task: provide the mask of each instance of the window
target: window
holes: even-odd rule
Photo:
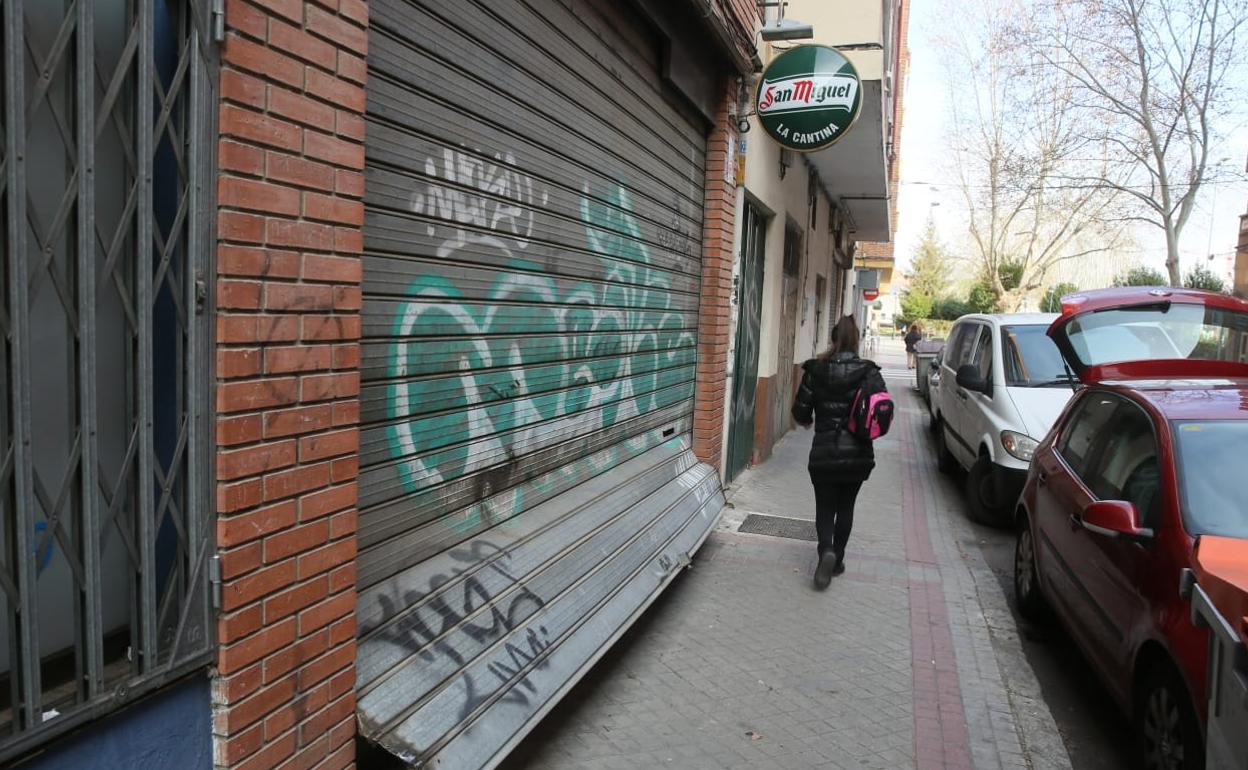
[[[981,377],[986,381],[991,381],[993,355],[993,336],[992,331],[989,327],[983,326],[970,361],[977,369]]]
[[[960,366],[964,359],[964,349],[969,347],[978,328],[977,324],[963,323],[954,327],[945,351],[945,359],[948,366],[955,371]]]
[[[784,274],[790,276],[796,276],[800,275],[801,259],[801,234],[791,224],[786,228],[784,246],[783,269]]]
[[[827,288],[827,282],[824,276],[816,275],[816,282],[815,316],[814,337],[814,348],[816,355],[820,348],[820,343],[823,332],[824,305]]]
[[[1101,393],[1093,393],[1084,398],[1076,408],[1065,427],[1057,445],[1058,451],[1074,473],[1086,482],[1089,464],[1093,457],[1093,450],[1098,439],[1102,434],[1121,401],[1117,397]]]
[[[1047,327],[1040,325],[1008,326],[1002,328],[1003,355],[1004,373],[1007,385],[1023,387],[1041,387],[1052,386],[1069,387],[1072,381],[1056,345],[1046,334]]]
[[[1177,452],[1177,466],[1183,518],[1188,535],[1209,535],[1248,539],[1248,508],[1244,504],[1244,482],[1240,475],[1243,468],[1243,450],[1248,444],[1248,419],[1176,422],[1173,427]]]
[[[1109,424],[1103,432],[1102,447],[1097,454],[1095,469],[1086,475],[1087,486],[1096,498],[1103,500],[1124,500],[1135,505],[1145,527],[1156,527],[1160,516],[1160,479],[1155,438],[1151,421],[1145,412],[1135,405],[1126,401],[1120,401]]]
[[[213,628],[207,575],[212,531],[207,365],[208,316],[202,312],[197,282],[210,279],[210,227],[215,69],[209,36],[195,24],[208,17],[205,1],[130,0],[123,2],[30,2],[4,17],[6,41],[13,43],[4,85],[25,82],[28,87],[0,118],[0,164],[6,176],[0,198],[25,204],[22,221],[8,219],[17,206],[0,205],[0,275],[19,278],[0,293],[0,456],[6,457],[0,483],[0,735],[0,765],[109,710],[114,710],[211,661]]]
[[[1153,305],[1106,310],[1073,319],[1067,323],[1066,330],[1076,356],[1087,365],[1154,359],[1205,359],[1243,362],[1243,341],[1248,335],[1248,313],[1234,312],[1198,305],[1160,302]]]
[[[819,197],[819,178],[817,173],[812,167],[808,173],[808,197],[809,219],[809,229],[814,230],[817,226],[817,221]]]
[[[961,367],[971,362],[978,346],[980,332],[984,327],[977,323],[966,323],[963,329],[957,345],[952,352],[953,357],[949,363],[955,372]]]

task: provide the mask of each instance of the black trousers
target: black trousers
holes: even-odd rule
[[[855,501],[863,482],[859,481],[850,482],[822,479],[812,479],[816,500],[816,527],[818,535],[820,554],[830,549],[843,552],[852,531]]]

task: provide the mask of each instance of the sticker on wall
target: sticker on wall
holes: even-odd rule
[[[804,45],[788,50],[774,59],[765,70],[760,81],[756,102],[759,121],[766,132],[783,147],[800,152],[816,151],[834,144],[848,132],[857,118],[861,107],[861,83],[853,64],[836,49],[820,45]]]

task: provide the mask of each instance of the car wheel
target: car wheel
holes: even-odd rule
[[[971,518],[980,524],[1000,526],[1005,519],[1006,508],[998,498],[991,461],[985,456],[980,456],[970,470],[967,477],[967,494]]]
[[[1018,517],[1014,563],[1014,588],[1016,601],[1020,615],[1027,620],[1035,622],[1046,619],[1048,608],[1039,581],[1034,537],[1027,514],[1020,513]]]
[[[948,449],[946,437],[946,429],[942,421],[937,418],[936,433],[936,442],[937,464],[938,470],[944,474],[952,474],[959,468],[956,459]]]
[[[1147,673],[1138,696],[1135,713],[1140,767],[1150,770],[1199,770],[1204,767],[1204,747],[1199,723],[1192,707],[1188,694],[1177,673],[1168,667],[1158,666]]]

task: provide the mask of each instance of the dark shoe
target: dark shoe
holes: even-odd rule
[[[834,550],[832,555],[835,557],[835,563],[831,571],[831,576],[839,576],[845,572],[844,557],[844,549]]]
[[[814,588],[821,591],[827,588],[830,582],[837,564],[837,558],[833,552],[828,551],[821,554],[814,575]]]

